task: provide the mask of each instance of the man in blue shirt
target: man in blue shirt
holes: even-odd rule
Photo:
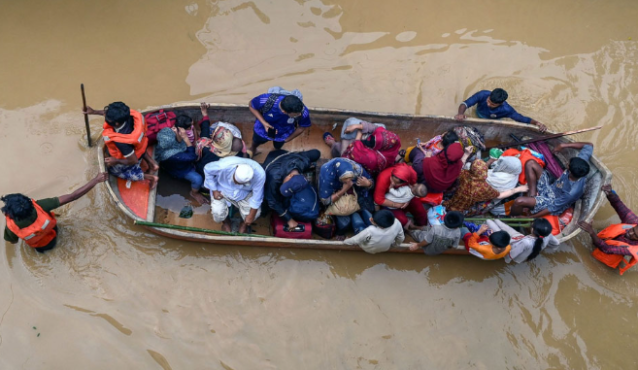
[[[252,144],[250,149],[254,156],[257,155],[256,149],[260,145],[272,140],[275,149],[281,149],[285,143],[291,141],[305,131],[305,129],[311,126],[308,110],[297,96],[293,95],[285,95],[271,94],[267,93],[258,96],[251,100],[248,107],[256,118],[253,135]]]
[[[554,148],[554,152],[567,148],[580,149],[579,155],[570,160],[568,169],[555,181],[551,183],[549,171],[543,171],[542,167],[535,161],[528,161],[525,165],[525,172],[529,187],[528,196],[516,198],[512,207],[510,215],[515,216],[523,214],[523,208],[531,209],[531,217],[540,217],[548,215],[560,215],[583,195],[586,181],[586,176],[590,170],[589,160],[593,152],[593,144],[585,142],[577,142],[575,143],[561,143]]]
[[[509,94],[501,88],[497,88],[492,91],[486,90],[479,91],[466,100],[459,106],[457,114],[454,119],[462,120],[466,119],[465,110],[477,104],[476,113],[479,118],[488,119],[499,119],[505,117],[510,118],[516,121],[529,124],[536,125],[542,133],[548,129],[545,125],[533,119],[520,114],[506,102]]]

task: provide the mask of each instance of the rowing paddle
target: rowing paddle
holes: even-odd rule
[[[602,128],[602,126],[598,126],[579,130],[570,131],[554,134],[545,137],[520,141],[488,147],[487,150],[494,148],[502,149],[507,148],[514,146],[520,145],[524,145],[541,141],[562,137],[590,131],[597,130]]]
[[[85,126],[87,137],[87,142],[89,147],[92,147],[92,142],[90,132],[89,120],[88,115],[87,113],[84,113]],[[85,93],[83,84],[81,84],[81,91],[83,103],[83,112],[86,112],[87,108],[86,101]]]

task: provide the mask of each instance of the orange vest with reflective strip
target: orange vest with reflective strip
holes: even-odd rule
[[[37,214],[36,220],[29,226],[22,228],[18,227],[10,217],[6,216],[6,227],[23,240],[30,246],[35,248],[39,247],[43,247],[50,243],[57,235],[56,231],[54,229],[57,223],[57,222],[51,213],[45,211],[32,199],[32,203],[36,210]]]
[[[597,248],[593,251],[592,255],[598,260],[613,268],[619,267],[620,276],[628,269],[637,263],[638,263],[638,245],[632,245],[621,241],[613,240],[613,239],[626,233],[630,229],[636,226],[636,224],[612,224],[598,233],[598,237],[604,240],[606,244],[627,248],[631,254],[631,258],[628,263],[625,259],[623,255],[612,255],[606,254]],[[625,267],[620,267],[621,262],[625,262]]]
[[[103,125],[103,138],[110,154],[117,159],[123,159],[125,158],[115,144],[115,143],[128,144],[133,145],[136,157],[140,159],[148,147],[148,138],[146,137],[147,127],[142,114],[134,110],[130,110],[130,114],[134,120],[134,128],[132,133],[128,134],[118,134],[112,126],[105,122]]]

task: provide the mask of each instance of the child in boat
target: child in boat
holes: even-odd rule
[[[486,221],[491,230],[495,231],[500,230],[505,231],[511,236],[511,251],[505,256],[505,260],[508,264],[513,261],[519,263],[530,261],[537,257],[544,248],[556,249],[559,245],[558,240],[551,234],[552,230],[552,226],[548,220],[544,218],[536,218],[532,225],[532,233],[529,235],[523,235],[505,223],[498,219],[490,220]]]
[[[196,133],[194,129],[194,124],[193,119],[188,116],[181,114],[176,117],[175,127],[179,129],[179,128],[183,128],[190,142],[194,144],[196,141]]]
[[[437,225],[429,225],[419,230],[412,230],[411,235],[416,242],[410,244],[410,250],[415,251],[421,248],[426,255],[438,255],[449,249],[456,247],[459,243],[461,238],[461,231],[460,227],[463,226],[464,218],[463,213],[452,211],[445,214],[443,224]]]
[[[345,240],[344,243],[348,245],[357,245],[368,253],[373,254],[388,251],[390,248],[399,246],[403,241],[405,237],[401,223],[395,217],[391,211],[383,209],[376,212],[370,220],[372,224],[356,235]]]
[[[494,231],[488,236],[483,235],[489,228],[488,224],[483,224],[476,233],[471,233],[467,232],[463,237],[466,249],[469,253],[478,257],[484,260],[494,260],[504,258],[511,250],[510,242],[511,238],[509,234],[505,231]]]
[[[421,198],[427,196],[427,188],[424,184],[416,183],[411,185],[397,188],[390,187],[385,197],[388,200],[394,203],[409,203],[412,199],[416,197]],[[398,209],[393,207],[386,207],[392,209]]]

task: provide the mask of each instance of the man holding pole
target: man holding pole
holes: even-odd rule
[[[544,132],[548,129],[545,125],[529,117],[524,116],[520,114],[506,102],[509,94],[501,88],[497,88],[491,91],[486,90],[479,91],[463,102],[459,105],[457,115],[454,117],[458,120],[463,120],[466,118],[465,111],[472,106],[477,105],[476,114],[479,118],[488,119],[498,119],[506,117],[519,122],[530,124],[537,126],[540,132]]]

